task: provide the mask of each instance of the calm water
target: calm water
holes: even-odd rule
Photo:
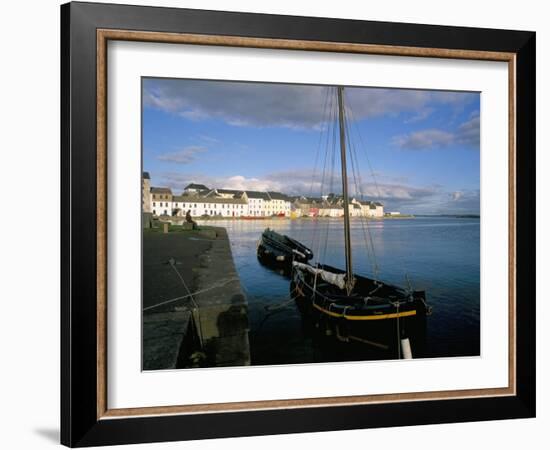
[[[430,218],[369,221],[370,237],[365,233],[360,220],[352,220],[352,236],[354,272],[373,276],[372,254],[366,250],[365,240],[372,239],[379,268],[379,279],[402,286],[407,286],[407,275],[414,290],[426,290],[428,303],[433,307],[433,314],[427,318],[427,352],[429,357],[479,355],[480,267],[480,219],[460,218]],[[299,312],[289,296],[289,279],[259,264],[256,255],[256,245],[262,231],[267,227],[295,238],[307,245],[318,255],[324,256],[321,261],[334,266],[344,268],[343,220],[339,219],[321,219],[276,220],[218,221],[214,224],[226,227],[229,233],[234,260],[249,302],[250,341],[253,364],[281,364],[314,362],[322,359],[309,333],[304,330]]]

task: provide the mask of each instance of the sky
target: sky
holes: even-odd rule
[[[317,196],[330,193],[341,193],[341,173],[336,88],[327,86],[174,79],[144,78],[142,84],[143,168],[150,173],[152,186],[169,187],[178,195],[191,182],[204,184],[209,187],[282,192],[291,195]],[[347,123],[347,164],[350,195],[366,200],[381,201],[387,211],[415,214],[479,214],[480,180],[480,93],[358,87],[344,87],[344,100]]]

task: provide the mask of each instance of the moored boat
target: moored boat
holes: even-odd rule
[[[365,344],[390,358],[408,358],[422,356],[426,331],[426,317],[432,309],[426,304],[426,292],[412,289],[408,281],[408,288],[401,288],[379,280],[372,237],[367,238],[368,224],[362,223],[366,244],[372,247],[371,255],[373,262],[374,277],[370,278],[353,273],[352,256],[346,151],[346,143],[355,151],[349,140],[349,126],[344,106],[344,87],[338,87],[335,91],[336,99],[329,104],[336,105],[337,111],[329,112],[330,117],[338,118],[340,145],[342,194],[341,203],[344,215],[345,271],[319,262],[313,265],[294,260],[292,264],[291,283],[291,294],[304,318],[327,336],[334,336],[339,342]],[[361,184],[357,179],[357,156],[352,153],[351,160],[357,192]],[[333,128],[327,127],[327,134],[336,136],[336,124]],[[333,179],[331,174],[328,178]]]
[[[291,293],[302,315],[327,335],[333,336],[341,342],[368,344],[371,349],[379,350],[383,354],[400,358],[414,355],[421,356],[425,345],[425,333],[426,317],[432,310],[427,304],[425,292],[408,290],[366,277],[355,275],[353,289],[348,293],[346,285],[346,272],[333,267],[319,264],[315,266],[294,262],[291,281]]]
[[[285,235],[276,232],[267,227],[262,234],[258,243],[257,250],[257,256],[260,262],[265,265],[290,272],[292,268],[292,262],[308,263],[313,257],[313,252],[308,248],[296,240]]]

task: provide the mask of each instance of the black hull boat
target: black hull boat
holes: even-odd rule
[[[311,250],[296,240],[267,228],[262,234],[257,247],[257,256],[259,261],[263,264],[271,268],[282,270],[288,274],[291,272],[293,261],[306,263],[313,258],[313,254]]]
[[[381,357],[410,359],[424,355],[426,328],[426,316],[432,312],[426,301],[426,292],[412,289],[409,282],[406,289],[388,284],[379,280],[373,240],[369,233],[368,224],[361,222],[367,249],[371,249],[370,259],[373,263],[373,272],[375,279],[358,275],[353,270],[350,217],[350,198],[348,193],[347,152],[351,150],[351,166],[354,176],[356,193],[362,196],[355,145],[351,144],[348,117],[354,115],[344,107],[344,87],[337,87],[335,101],[330,101],[329,111],[334,106],[337,110],[328,113],[327,124],[337,117],[340,140],[340,151],[342,196],[337,205],[343,208],[345,256],[345,271],[320,263],[315,266],[298,260],[292,261],[291,282],[291,295],[305,320],[334,342],[350,345],[359,345],[380,352]],[[336,153],[335,140],[337,129],[329,124],[327,130],[327,151],[325,161],[334,161]],[[322,180],[334,180],[331,171],[328,176],[324,167]],[[329,156],[329,137],[332,133],[333,147]],[[324,182],[321,182],[321,195],[324,191]],[[323,198],[329,199],[331,194]]]
[[[365,277],[355,275],[353,289],[348,295],[346,287],[346,272],[327,265],[313,266],[294,262],[291,278],[291,293],[303,318],[313,325],[326,336],[332,336],[341,343],[364,344],[373,352],[383,357],[411,358],[423,356],[426,336],[426,316],[430,314],[431,308],[427,305],[425,291],[408,291],[398,287]]]

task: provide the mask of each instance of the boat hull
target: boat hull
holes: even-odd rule
[[[275,232],[267,228],[262,234],[257,247],[257,256],[260,263],[268,267],[278,271],[282,271],[289,276],[292,269],[292,264],[294,261],[306,263],[313,257],[313,253],[306,247],[297,241],[286,236]]]
[[[415,291],[409,294],[399,288],[363,277],[359,280],[364,284],[377,283],[378,290],[387,297],[373,297],[365,301],[365,297],[345,295],[336,289],[322,289],[327,285],[321,284],[315,287],[315,283],[319,283],[314,274],[294,267],[291,276],[291,293],[304,321],[312,327],[314,332],[320,336],[340,343],[357,347],[364,346],[373,359],[394,358],[403,358],[402,340],[407,339],[411,345],[413,357],[421,357],[425,354],[426,338],[426,316],[429,312],[423,291]],[[330,267],[336,273],[343,272]]]

